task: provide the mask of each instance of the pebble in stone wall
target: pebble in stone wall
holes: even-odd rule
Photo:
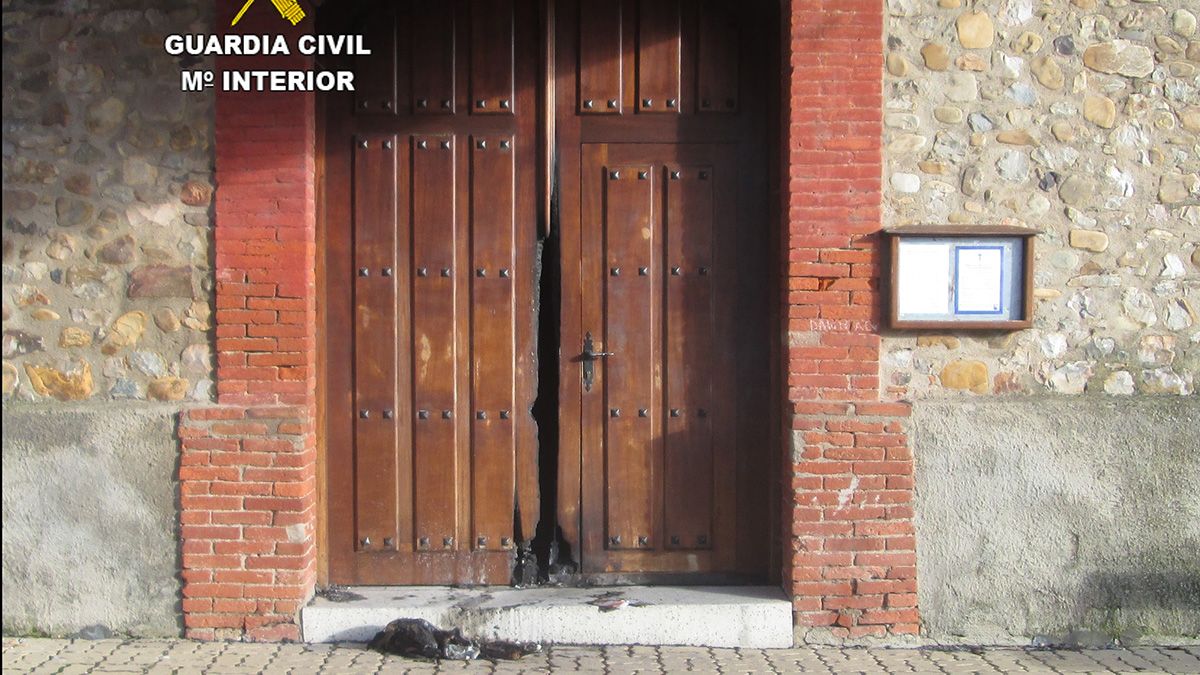
[[[212,192],[212,94],[181,94],[178,71],[201,63],[182,63],[162,51],[165,34],[210,31],[211,3],[119,0],[45,3],[26,0],[3,1],[3,323],[3,389],[5,400],[72,400],[95,399],[208,400],[212,398],[210,225]]]
[[[980,394],[1192,394],[1200,380],[1200,31],[1197,26],[1200,4],[1185,0],[888,0],[885,95],[885,226],[915,223],[1014,224],[1037,228],[1035,329],[1005,334],[893,335],[885,339],[883,386],[894,397],[919,398],[965,392]]]

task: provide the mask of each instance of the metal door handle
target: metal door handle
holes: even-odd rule
[[[615,352],[598,352],[594,351],[594,345],[592,336],[589,331],[585,336],[581,357],[582,363],[582,374],[585,391],[590,391],[594,382],[595,372],[594,362],[601,358],[615,355]]]

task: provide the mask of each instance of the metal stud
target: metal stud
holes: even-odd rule
[[[429,418],[429,411],[425,410],[418,410],[418,419],[425,420]]]
[[[476,415],[476,419],[481,420],[485,420],[487,419],[487,415],[486,411],[477,411]]]
[[[368,419],[370,414],[368,409],[360,409],[359,413],[359,417],[363,419]]]
[[[423,149],[427,149],[428,144],[426,140],[422,140],[417,143],[418,148]]]
[[[594,104],[593,100],[589,99],[588,99],[583,102],[583,106],[585,109],[589,109],[593,108]]]
[[[640,408],[638,412],[638,416],[643,418],[648,417],[648,409],[644,408]]]
[[[610,416],[614,418],[620,417],[621,412],[619,408],[613,408],[611,409],[610,410]]]
[[[442,109],[450,109],[452,105],[452,101],[449,99],[443,99],[441,105]]]
[[[648,172],[644,171],[639,171],[638,176],[639,180],[644,180],[648,178]]]
[[[510,276],[510,272],[508,268],[501,268],[499,272],[499,276],[503,278],[509,278]]]
[[[501,410],[499,413],[500,419],[505,420],[509,419],[510,415],[509,411],[507,410]]]
[[[428,537],[420,537],[418,540],[418,548],[428,548],[430,543]]]
[[[504,99],[500,101],[500,107],[503,109],[509,109],[510,107],[510,103],[509,99]]]
[[[670,416],[675,418],[680,417],[682,413],[680,409],[671,409],[670,412]]]
[[[362,277],[366,277],[370,275],[369,268],[365,267],[361,267],[358,271],[358,275]]]
[[[652,99],[648,98],[646,98],[642,100],[643,107],[647,108],[652,107]]]
[[[708,99],[702,99],[701,102],[701,108],[702,108],[706,109],[711,108],[711,101]]]
[[[476,276],[479,277],[486,277],[486,268],[476,268]]]
[[[707,275],[709,272],[710,267],[705,266],[701,266],[698,270],[700,275]]]
[[[649,541],[648,536],[644,535],[638,535],[638,547],[645,547],[649,545]]]
[[[391,409],[384,409],[383,412],[383,417],[386,419],[394,419],[394,411]]]
[[[393,538],[389,537],[384,539],[384,546],[388,548],[394,548],[395,543]]]
[[[386,110],[391,110],[392,108],[392,102],[390,101],[385,101],[382,103],[382,107]]]
[[[670,535],[670,541],[671,545],[677,546],[681,543],[679,535]]]
[[[383,267],[382,270],[382,276],[387,277],[391,277],[393,273],[393,269],[390,267]]]
[[[486,107],[486,100],[482,99],[480,99],[476,101],[476,107],[480,109],[482,109]]]
[[[502,149],[509,149],[511,144],[509,140],[504,140],[500,141],[499,146]]]
[[[428,275],[428,271],[426,267],[421,267],[417,269],[417,276],[420,277],[425,277]]]
[[[700,180],[707,180],[709,176],[709,172],[705,170],[701,170],[698,175]]]
[[[501,539],[501,546],[506,548],[511,546],[511,538],[504,535]]]
[[[447,537],[443,537],[443,548],[450,548],[454,546],[454,537],[450,536],[445,536]]]
[[[369,102],[365,100],[360,103],[360,107],[364,109],[368,108],[369,106]]]
[[[485,548],[487,544],[487,537],[480,534],[477,538],[476,544],[478,548]]]
[[[386,149],[392,149],[394,143],[390,140],[386,140],[388,141],[384,141],[383,146]]]
[[[441,271],[441,276],[444,277],[450,277],[451,273],[451,269],[449,268],[442,268]]]
[[[369,144],[367,140],[361,140],[359,144],[361,148],[368,148]]]
[[[446,140],[442,140],[440,143],[440,147],[443,149],[449,149],[450,147],[450,141]]]
[[[708,539],[707,535],[697,535],[697,545],[704,546],[708,545]]]
[[[361,542],[362,546],[367,547],[371,546],[371,541],[370,537],[362,537]]]
[[[480,149],[486,149],[486,145],[487,145],[485,140],[478,140],[476,144],[477,148]]]
[[[441,414],[442,419],[451,419],[452,417],[452,411],[450,410],[443,410]]]
[[[619,546],[621,543],[621,539],[620,535],[615,535],[610,537],[610,544],[613,546]]]
[[[676,170],[674,170],[670,172],[670,178],[673,180],[679,180],[681,176],[680,172]]]
[[[614,109],[618,106],[618,101],[615,99],[608,99],[607,104],[608,108]]]
[[[639,267],[638,272],[640,276],[647,276],[648,274],[648,268],[646,267]]]
[[[612,267],[610,270],[610,275],[613,276],[619,276],[620,274],[620,268],[618,267]]]
[[[611,172],[610,173],[610,179],[617,180],[615,179],[620,179],[620,171],[613,171]]]
[[[417,99],[417,107],[423,109],[428,108],[428,100],[424,98]]]
[[[676,99],[668,99],[666,103],[667,107],[670,108],[674,108],[676,105]]]

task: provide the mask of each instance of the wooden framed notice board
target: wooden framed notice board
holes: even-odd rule
[[[1033,308],[1033,251],[1035,230],[1013,226],[910,225],[885,231],[890,253],[889,294],[889,326],[894,329],[1015,330],[1031,327]]]

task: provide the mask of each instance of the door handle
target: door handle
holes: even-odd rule
[[[615,355],[615,352],[595,352],[592,334],[586,333],[583,345],[583,351],[581,355],[583,383],[586,391],[590,391],[594,382],[595,372],[594,362],[602,358]]]

